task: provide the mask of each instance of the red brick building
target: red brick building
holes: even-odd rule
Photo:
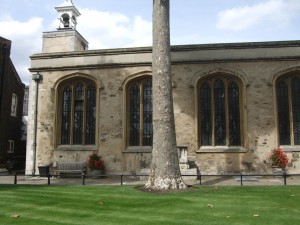
[[[11,41],[4,38],[0,37],[0,162],[2,166],[6,165],[8,161],[18,160],[18,167],[23,167],[25,162],[26,149],[21,146],[21,130],[22,116],[23,106],[24,88],[25,86],[22,82],[12,62],[10,57],[11,47]]]

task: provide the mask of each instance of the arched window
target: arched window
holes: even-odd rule
[[[242,110],[242,87],[239,81],[233,77],[213,76],[207,79],[201,80],[198,84],[198,123],[199,143],[200,147],[209,146],[242,146],[242,128],[241,124]]]
[[[61,85],[60,92],[61,115],[60,118],[60,145],[95,145],[96,114],[96,88],[94,83],[84,79],[79,80],[73,80],[65,83]]]
[[[152,122],[152,82],[151,78],[140,78],[132,80],[127,86],[127,142],[127,146],[152,146],[153,133]]]
[[[300,91],[299,93],[300,87],[300,75],[296,74],[293,75],[285,76],[277,80],[276,85],[277,107],[278,125],[279,145],[300,145]]]

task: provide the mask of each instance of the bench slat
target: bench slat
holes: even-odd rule
[[[76,173],[80,172],[81,174],[86,168],[86,162],[56,162],[54,167],[53,170],[56,173],[64,173],[64,172],[68,173],[72,173],[72,172]]]

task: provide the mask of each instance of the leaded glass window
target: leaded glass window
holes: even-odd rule
[[[130,88],[130,124],[129,122],[130,128],[130,146],[139,146],[140,144],[140,84],[136,82],[132,84]]]
[[[95,144],[95,132],[96,126],[95,128],[96,122],[96,91],[95,86],[90,84],[87,88],[87,92],[86,111],[86,125],[85,140],[86,144]]]
[[[146,146],[152,146],[153,133],[152,126],[152,84],[151,80],[148,80],[143,83],[143,145]]]
[[[222,80],[218,79],[219,80],[215,80],[214,85],[214,131],[215,145],[219,146],[223,146],[226,145],[226,124],[225,103],[225,90],[224,83]]]
[[[241,141],[241,91],[240,86],[238,81],[232,78],[226,78],[217,76],[200,82],[199,87],[199,136],[200,146],[240,146],[242,142]]]
[[[239,146],[241,145],[240,126],[240,99],[239,88],[237,84],[238,83],[233,80],[232,79],[229,83],[228,90],[228,116],[229,122],[228,120],[229,126],[229,145],[232,146]]]
[[[284,81],[282,81],[277,83],[277,102],[278,106],[279,132],[279,141],[281,145],[290,145],[290,130],[289,111],[289,106],[288,87]]]
[[[78,83],[75,87],[74,109],[74,115],[73,113],[74,123],[73,142],[75,144],[82,144],[83,136],[83,123],[84,103],[84,88],[82,83]]]
[[[300,85],[300,75],[289,75],[291,76],[286,76],[278,80],[276,84],[277,106],[278,124],[279,145],[300,145]]]
[[[95,145],[96,113],[96,89],[94,83],[90,82],[87,80],[73,80],[62,86],[61,96],[62,94],[61,105],[61,128],[60,143],[63,145]]]
[[[211,88],[209,83],[208,82],[204,82],[200,87],[200,97],[201,95],[200,104],[200,119],[201,123],[200,124],[201,129],[200,127],[201,133],[200,131],[201,138],[200,136],[201,144],[204,146],[211,146],[212,144],[212,122],[211,94]]]
[[[71,111],[72,95],[72,91],[70,86],[68,86],[63,89],[63,94],[62,106],[62,110],[61,135],[61,144],[70,144],[71,123]]]
[[[128,87],[128,125],[129,129],[128,140],[128,146],[152,146],[153,135],[152,120],[152,80],[148,78],[143,79],[137,79],[130,83]]]

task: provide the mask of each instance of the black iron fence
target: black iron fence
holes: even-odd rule
[[[134,174],[124,173],[112,174],[90,175],[85,173],[79,174],[66,174],[63,176],[49,174],[43,177],[36,177],[15,173],[10,174],[0,174],[0,183],[5,184],[24,184],[24,180],[27,179],[26,184],[31,184],[32,180],[27,180],[31,178],[38,178],[43,180],[42,184],[46,185],[65,184],[63,181],[69,179],[75,180],[66,184],[77,184],[83,185],[92,184],[103,184],[101,183],[109,184],[111,183],[123,185],[125,180],[136,181],[147,180],[148,174]],[[279,174],[240,174],[209,174],[187,175],[182,175],[183,179],[194,178],[192,184],[193,185],[217,185],[218,181],[231,180],[231,183],[228,182],[224,185],[237,185],[242,186],[247,185],[249,181],[260,179],[264,179],[268,178],[275,179],[280,182],[273,185],[300,185],[300,174],[285,174],[287,173]],[[59,178],[55,181],[61,181],[59,182],[53,182],[53,178]],[[103,182],[107,177],[110,182]],[[256,185],[254,182],[250,185]],[[111,178],[115,179],[112,182]],[[131,182],[125,182],[127,184]],[[93,178],[93,181],[90,180]]]

